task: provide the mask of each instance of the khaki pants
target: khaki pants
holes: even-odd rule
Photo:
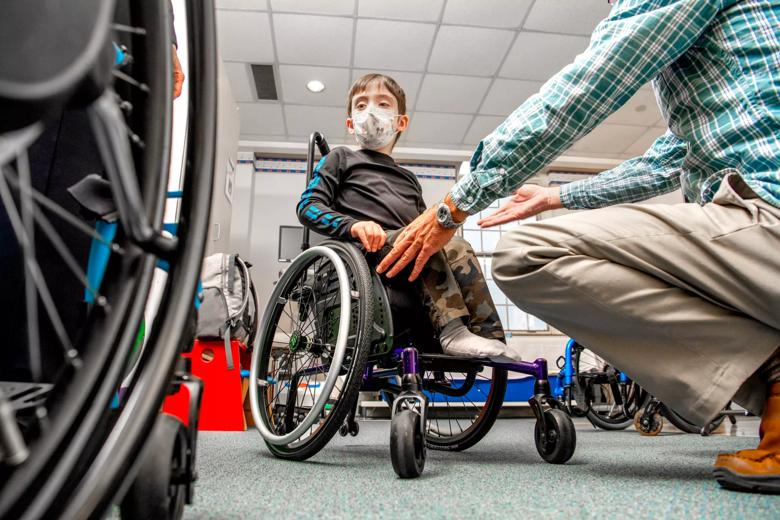
[[[759,414],[765,399],[766,383],[755,373],[780,344],[780,209],[758,199],[736,174],[726,176],[713,202],[702,206],[696,204],[652,205],[630,204],[571,214],[522,226],[503,236],[493,257],[494,280],[517,306],[541,318],[608,360],[689,420],[705,424],[731,399]]]

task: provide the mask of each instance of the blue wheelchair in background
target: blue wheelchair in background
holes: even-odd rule
[[[745,415],[742,411],[732,411],[729,406],[708,425],[701,426],[691,422],[651,395],[624,372],[614,367],[575,341],[571,339],[566,342],[564,355],[558,359],[559,381],[553,388],[553,395],[572,417],[586,417],[595,427],[606,430],[622,430],[632,425],[640,434],[648,436],[658,435],[662,431],[665,418],[683,433],[707,435],[719,427],[726,417],[735,425],[735,415]]]
[[[534,376],[534,391],[529,403],[536,418],[535,441],[537,451],[545,461],[556,464],[568,462],[576,448],[576,433],[571,419],[551,393],[546,359],[538,359],[532,362],[498,363],[485,359],[458,358],[444,355],[421,302],[404,289],[380,278],[369,266],[362,251],[351,243],[329,240],[310,248],[306,231],[301,251],[278,281],[266,307],[252,355],[249,395],[254,422],[272,454],[282,459],[305,460],[320,451],[336,433],[358,435],[355,417],[360,391],[381,392],[391,404],[391,457],[394,470],[402,478],[417,477],[423,472],[427,449],[456,451],[468,449],[485,436],[495,422],[503,403],[509,371]],[[315,131],[309,138],[307,184],[314,165],[315,146],[324,157],[330,150],[323,136]]]

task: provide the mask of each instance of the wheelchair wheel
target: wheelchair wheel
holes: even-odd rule
[[[419,414],[411,410],[401,410],[393,416],[391,423],[390,449],[392,465],[397,475],[402,478],[415,478],[421,475],[425,465],[426,457],[425,444],[420,423],[421,419]]]
[[[507,371],[503,369],[476,367],[472,370],[464,372],[426,371],[423,378],[423,389],[428,398],[428,404],[426,422],[426,445],[433,450],[462,451],[476,444],[486,435],[495,422],[502,406],[507,384]]]
[[[322,245],[308,249],[297,257],[278,282],[263,316],[258,342],[252,355],[250,397],[254,420],[270,451],[277,457],[295,460],[307,459],[322,449],[339,429],[356,400],[369,351],[373,320],[373,290],[370,273],[364,257],[356,247],[346,243],[326,241]]]
[[[609,370],[615,371],[604,360],[590,351],[580,348],[573,352],[573,361],[575,372],[575,381],[579,388],[578,395],[585,399],[586,417],[595,427],[612,431],[623,430],[633,424],[635,413],[646,405],[650,398],[649,394],[633,381],[626,383],[617,382],[615,375],[610,375]],[[616,394],[620,394],[620,400],[616,399]]]
[[[9,252],[18,251],[26,287],[23,318],[27,326],[26,348],[31,363],[28,383],[0,383],[0,429],[13,437],[0,436],[0,518],[83,518],[102,515],[127,475],[127,468],[149,435],[160,407],[177,357],[186,320],[192,311],[209,216],[214,151],[215,91],[215,46],[212,2],[188,1],[190,63],[190,105],[198,117],[190,120],[185,174],[176,240],[162,236],[161,227],[168,180],[171,121],[171,45],[167,4],[158,2],[126,2],[129,16],[111,28],[112,2],[95,2],[110,13],[99,25],[105,28],[106,39],[94,38],[95,44],[110,51],[109,72],[113,61],[113,42],[132,40],[133,68],[113,71],[118,83],[85,105],[118,208],[118,227],[114,238],[107,238],[38,189],[32,181],[26,149],[36,137],[36,126],[3,137],[4,145],[0,160],[0,190],[4,211],[13,230]],[[47,241],[95,300],[76,333],[70,333],[48,288],[60,281],[49,279],[41,269],[36,247]],[[133,377],[120,399],[117,393],[139,332],[155,266],[162,259],[170,265],[160,307]],[[72,245],[57,231],[67,227],[107,247],[111,254],[99,285],[91,283],[85,276],[83,263],[73,256]],[[40,341],[42,330],[54,331],[54,352]],[[41,367],[52,361],[60,368],[52,378],[44,377]],[[35,19],[46,19],[48,12],[35,12]],[[54,19],[55,33],[66,34]],[[37,398],[29,399],[31,389]]]
[[[545,461],[554,464],[562,464],[568,461],[573,455],[576,448],[576,432],[571,418],[563,411],[556,409],[549,409],[544,412],[544,419],[546,422],[547,433],[545,436],[538,420],[535,426],[534,435],[536,447],[538,452]]]
[[[662,415],[657,412],[649,414],[642,410],[639,410],[634,417],[634,425],[636,430],[643,436],[657,436],[662,431],[664,423]]]
[[[186,491],[186,483],[181,482],[179,476],[186,464],[187,438],[184,425],[176,418],[163,413],[157,419],[146,449],[143,454],[139,470],[130,488],[121,502],[121,517],[128,520],[145,519],[180,519],[183,513]]]
[[[664,417],[668,419],[670,423],[683,432],[691,434],[698,434],[702,433],[702,428],[696,424],[692,423],[662,403],[660,406],[660,414]],[[706,433],[711,433],[721,425],[725,418],[722,414],[706,426]]]

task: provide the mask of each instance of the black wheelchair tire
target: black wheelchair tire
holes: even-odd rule
[[[548,441],[546,444],[542,442],[542,431],[539,421],[537,420],[534,431],[534,437],[537,450],[540,456],[547,462],[553,464],[562,464],[568,461],[573,455],[576,448],[576,432],[571,418],[563,411],[556,409],[549,409],[544,412],[544,418],[548,431],[548,435],[553,434],[552,442]]]
[[[703,429],[699,426],[690,422],[664,404],[661,404],[660,411],[661,415],[669,420],[669,422],[677,428],[685,433],[692,434],[700,434]],[[707,425],[707,434],[718,428],[725,418],[725,416],[721,415]]]
[[[393,416],[391,422],[390,447],[392,466],[397,475],[403,479],[420,477],[424,469],[426,458],[426,445],[421,432],[420,423],[421,419],[419,414],[411,410],[401,410]]]
[[[627,416],[622,413],[614,418],[608,418],[594,411],[592,405],[592,390],[588,385],[585,378],[580,376],[580,360],[581,352],[585,349],[579,348],[573,353],[573,360],[575,375],[575,384],[579,386],[578,395],[584,395],[587,400],[585,407],[586,411],[585,416],[594,427],[609,431],[618,431],[626,429],[634,423],[634,413]],[[650,400],[650,396],[640,388],[633,381],[630,383],[634,388],[634,392],[642,392],[641,401],[634,412],[643,409],[646,404]]]
[[[120,505],[121,518],[128,520],[180,519],[183,513],[186,493],[186,484],[176,483],[176,472],[182,468],[186,461],[187,439],[184,426],[177,418],[163,413],[158,418],[141,459],[140,466],[133,482]]]
[[[620,420],[611,421],[596,413],[591,409],[589,409],[586,415],[587,418],[594,426],[607,431],[617,431],[624,430],[634,424],[634,417],[633,416]],[[644,391],[644,397],[641,401],[640,406],[637,407],[637,410],[642,410],[652,397]]]
[[[373,314],[374,298],[361,295],[373,295],[372,278],[364,256],[353,244],[328,240],[319,245],[335,250],[346,264],[355,281],[356,289],[361,296],[357,301],[358,316],[354,356],[348,370],[342,394],[329,416],[318,432],[301,443],[294,442],[287,445],[277,445],[266,442],[268,448],[274,456],[281,459],[301,461],[308,459],[324,448],[334,435],[338,432],[351,408],[356,402],[370,348],[370,340],[373,324]],[[261,337],[267,337],[273,330],[279,317],[264,316],[264,322],[261,326],[263,333]],[[274,301],[279,295],[275,289],[270,301]],[[259,345],[260,350],[266,345]],[[261,351],[258,355],[265,355]]]
[[[490,392],[479,416],[471,426],[459,435],[448,437],[426,435],[426,444],[429,449],[441,451],[463,451],[477,444],[490,430],[498,417],[503,404],[504,396],[506,392],[508,375],[505,369],[494,368]],[[423,380],[423,387],[425,390],[425,384]]]
[[[139,368],[118,412],[109,414],[109,406],[124,375],[127,360],[137,335],[157,258],[131,242],[120,227],[114,242],[122,246],[125,255],[111,255],[100,290],[109,302],[109,312],[94,308],[79,341],[84,359],[75,382],[70,370],[48,398],[47,434],[34,442],[29,459],[9,474],[4,472],[0,500],[0,518],[85,518],[104,514],[152,429],[179,352],[182,327],[193,303],[206,237],[211,199],[216,102],[215,55],[212,2],[188,0],[188,15],[193,27],[189,32],[191,65],[189,77],[190,106],[200,116],[190,123],[187,156],[188,171],[184,181],[176,257],[172,260],[163,300]],[[144,24],[156,62],[149,65],[150,91],[149,114],[145,119],[148,152],[136,164],[146,212],[151,223],[160,224],[167,183],[162,174],[168,171],[170,87],[171,40],[160,29],[168,26],[165,4],[131,2],[148,22],[159,29],[153,31]]]

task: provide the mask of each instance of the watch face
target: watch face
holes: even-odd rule
[[[440,205],[437,211],[437,217],[440,222],[443,222],[447,220],[447,207],[443,205]]]

